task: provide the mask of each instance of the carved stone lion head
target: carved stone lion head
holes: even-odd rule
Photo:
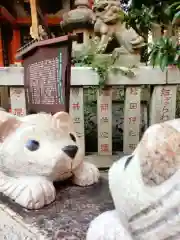
[[[109,1],[105,0],[97,0],[99,1],[95,1],[94,5],[93,10],[95,13],[97,18],[99,18],[105,23],[109,24],[113,24],[117,22],[119,18],[119,12],[121,8],[120,7],[120,3],[118,1],[114,0]]]

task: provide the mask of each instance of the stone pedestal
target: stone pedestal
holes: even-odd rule
[[[0,198],[0,214],[1,218],[0,225],[0,239],[3,240],[71,240],[85,240],[86,233],[90,222],[97,216],[104,211],[113,209],[114,207],[109,192],[107,179],[106,181],[103,177],[98,184],[88,187],[84,187],[72,186],[70,182],[64,182],[55,184],[57,189],[57,194],[56,201],[50,205],[45,207],[41,210],[31,211],[22,208],[13,202],[8,198],[1,195]]]
[[[121,47],[122,48],[118,48],[114,49],[113,53],[112,54],[117,57],[117,58],[114,64],[117,66],[123,66],[128,68],[129,67],[139,66],[140,64],[140,58],[141,58],[139,53],[135,53],[133,54],[128,52],[125,48]]]

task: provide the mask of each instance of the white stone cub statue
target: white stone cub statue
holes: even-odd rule
[[[150,126],[144,134],[142,139],[131,156],[126,156],[113,164],[109,171],[109,186],[115,207],[115,210],[104,212],[92,221],[87,233],[87,240],[180,240],[180,119],[176,119],[170,121]]]
[[[80,142],[75,132],[72,120],[69,114],[64,112],[59,112],[52,116],[52,115],[41,113],[29,115],[22,117],[18,117],[4,111],[0,111],[0,192],[14,200],[15,202],[28,209],[38,209],[54,201],[56,196],[56,192],[52,182],[63,180],[71,177],[74,184],[81,186],[87,186],[96,183],[98,180],[100,175],[98,169],[92,164],[83,161],[84,157]]]

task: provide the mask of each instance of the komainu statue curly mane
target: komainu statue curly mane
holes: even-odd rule
[[[119,0],[97,0],[94,2],[94,6],[93,10],[96,16],[96,19],[94,27],[94,31],[100,38],[99,46],[98,49],[105,52],[109,44],[112,40],[115,40],[121,48],[123,47],[127,52],[132,54],[138,50],[143,46],[144,46],[144,39],[140,36],[139,36],[135,30],[131,28],[127,29],[125,25],[120,18],[120,10],[122,11]]]
[[[150,126],[146,131],[139,144],[131,156],[126,156],[114,163],[109,172],[109,186],[116,210],[106,212],[98,216],[90,225],[87,235],[87,240],[138,240],[180,240],[180,119],[176,119],[170,121]]]

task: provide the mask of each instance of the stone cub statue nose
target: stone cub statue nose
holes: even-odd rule
[[[73,159],[75,156],[78,150],[78,147],[74,145],[70,145],[66,146],[61,150],[69,156],[69,157]]]

